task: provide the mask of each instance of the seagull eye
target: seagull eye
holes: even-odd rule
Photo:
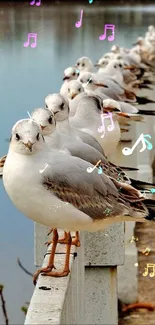
[[[16,138],[19,142],[20,138],[20,137],[18,133],[16,133]]]
[[[39,141],[39,132],[36,137],[37,141]]]
[[[79,88],[78,90],[80,93],[81,89],[81,88]]]
[[[47,104],[45,104],[45,108],[48,108]]]
[[[52,116],[50,116],[48,120],[49,124],[52,124],[53,120],[52,121]]]
[[[77,63],[77,67],[78,66],[81,64]]]
[[[73,73],[73,76],[77,75],[75,74],[77,73]]]
[[[85,65],[83,62],[82,66],[84,67]]]
[[[119,64],[119,67],[122,67],[122,64]]]
[[[60,106],[60,108],[62,111],[64,107],[64,103],[63,102]]]

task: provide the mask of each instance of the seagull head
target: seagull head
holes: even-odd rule
[[[67,95],[68,99],[72,100],[78,95],[84,91],[84,90],[80,82],[76,80],[73,80],[68,83]]]
[[[121,112],[120,104],[116,101],[112,99],[106,99],[104,100],[103,101],[103,109],[104,113],[111,112]]]
[[[62,121],[68,118],[69,116],[69,109],[68,105],[63,96],[59,93],[54,93],[56,94],[51,94],[46,97],[45,100],[46,108],[48,108],[48,110],[54,114],[54,117],[55,121]],[[72,82],[71,80],[69,83]]]
[[[82,57],[78,59],[78,62],[77,60],[75,67],[76,65],[76,68],[82,72],[83,71],[93,71],[93,64],[91,60],[87,57]]]
[[[115,75],[116,71],[120,71],[118,72],[122,73],[124,67],[124,63],[123,60],[119,60],[113,59],[115,60],[111,60],[108,65],[107,67],[111,73],[114,73]]]
[[[106,52],[108,53],[104,54],[102,58],[109,59],[113,59],[115,55],[115,53],[111,52]]]
[[[96,67],[104,69],[108,64],[110,62],[110,58],[106,58],[104,57],[98,60],[98,62],[93,66],[97,66]]]
[[[98,82],[96,81],[92,74],[93,73],[87,72],[85,72],[81,73],[78,79],[82,84],[83,88],[89,90],[94,90],[98,87],[103,87],[107,88],[109,87],[104,84],[105,83]]]
[[[42,134],[46,136],[52,134],[56,129],[56,123],[55,121],[53,112],[52,112],[45,108],[36,108],[31,114],[33,120],[40,126]]]
[[[32,120],[28,119],[23,119],[16,122],[12,129],[12,135],[10,141],[10,148],[14,151],[18,153],[28,155],[33,154],[39,151],[43,148],[44,140],[43,136],[42,136],[40,128],[37,123]]]
[[[120,47],[117,45],[113,45],[111,48],[111,52],[115,53],[119,53],[120,51]]]
[[[78,78],[79,74],[80,71],[75,67],[68,67],[68,68],[64,70],[64,76],[63,80],[65,81],[66,80],[70,81],[68,80],[76,80]]]

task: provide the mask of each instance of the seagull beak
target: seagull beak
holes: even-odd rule
[[[128,66],[126,66],[122,69],[129,70],[127,69],[132,70],[136,68],[132,65]]]
[[[44,130],[46,127],[47,126],[43,126],[41,125],[40,124],[41,130]]]
[[[68,76],[64,76],[63,81],[70,79]]]
[[[104,108],[103,106],[104,112],[119,112],[120,114],[120,110],[118,108],[114,107],[108,107]]]
[[[27,143],[23,143],[30,151],[31,153],[32,151],[32,149],[33,143],[29,141]]]
[[[72,93],[74,94],[71,94],[71,99],[74,99],[75,98],[77,94],[76,93]]]
[[[95,83],[93,84],[99,87],[101,87],[110,88],[108,86],[102,83]]]
[[[117,116],[118,115],[126,118],[129,118],[130,120],[130,116],[126,113],[122,112],[118,112]]]

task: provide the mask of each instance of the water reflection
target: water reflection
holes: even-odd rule
[[[144,34],[148,25],[154,23],[155,6],[139,7],[128,6],[122,7],[113,7],[93,5],[76,4],[62,5],[46,4],[42,2],[40,7],[30,6],[29,2],[25,3],[10,4],[0,3],[0,78],[1,82],[0,93],[0,156],[6,153],[8,145],[6,139],[10,137],[10,129],[16,120],[27,116],[26,112],[43,105],[45,96],[49,93],[54,92],[58,92],[62,83],[63,74],[63,70],[67,67],[74,64],[78,57],[85,55],[90,57],[94,62],[104,53],[110,50],[112,44],[117,43],[125,47],[130,47],[135,40],[137,36]],[[18,255],[26,267],[33,272],[33,223],[16,210],[8,198],[0,182],[1,215],[0,238],[0,282],[5,285],[5,295],[10,322],[10,324],[22,324],[24,317],[20,311],[21,305],[30,298],[33,288],[30,277],[22,272],[16,264],[16,259]],[[115,37],[115,41],[111,43],[106,40],[100,42],[99,37],[103,32],[104,24],[116,24]],[[27,39],[27,34],[32,32],[38,34],[37,46],[34,50],[30,47],[24,48],[23,44]],[[84,10],[82,27],[77,29],[74,23],[79,19],[80,9]],[[0,323],[3,323],[3,317],[0,308]]]

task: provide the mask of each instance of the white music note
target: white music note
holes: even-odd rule
[[[105,130],[104,119],[110,118],[111,122],[111,124],[107,126],[108,131],[112,131],[114,128],[114,123],[112,117],[112,113],[108,112],[108,116],[107,114],[101,114],[102,125],[98,128],[98,132],[100,133],[104,132],[103,133],[101,136],[101,138],[103,138],[105,134]]]
[[[142,142],[143,147],[139,150],[139,152],[143,152],[146,148],[145,137],[144,139],[144,134],[142,133],[139,137],[135,143],[132,148],[125,147],[123,148],[122,153],[125,155],[131,155],[134,150],[139,143]]]
[[[88,173],[91,173],[101,162],[101,161],[100,159],[92,169],[92,167],[88,167],[87,170]],[[99,173],[100,173],[100,172],[99,171]]]
[[[41,173],[43,173],[49,165],[46,163],[44,169],[38,171]]]

